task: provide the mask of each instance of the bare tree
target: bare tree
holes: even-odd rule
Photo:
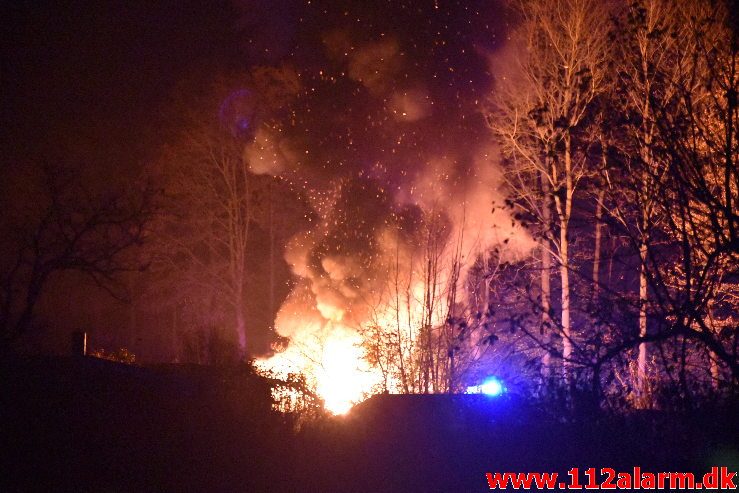
[[[625,200],[616,197],[610,202],[616,207],[613,214],[625,228],[633,230],[637,243],[639,262],[638,305],[638,325],[640,338],[647,336],[647,317],[649,297],[646,267],[648,251],[655,228],[659,227],[660,219],[654,195],[667,170],[659,166],[653,154],[653,144],[658,130],[654,106],[662,106],[673,98],[676,85],[682,75],[679,44],[686,41],[684,28],[679,21],[680,11],[678,3],[664,0],[638,0],[630,3],[618,13],[616,26],[617,54],[614,58],[618,85],[613,99],[615,107],[623,117],[618,147],[629,158],[623,160],[628,168],[618,181],[633,182],[634,186],[622,187],[617,183],[610,182],[613,193],[622,194],[626,189],[635,191]],[[641,394],[646,383],[647,361],[647,343],[639,344],[637,363],[637,381],[635,387]],[[621,209],[620,204],[628,204],[630,210],[636,205],[635,214]]]
[[[737,55],[739,51],[735,19],[727,3],[706,0],[686,6],[683,17],[690,39],[682,60],[687,77],[675,81],[675,98],[657,109],[658,139],[652,148],[669,172],[657,194],[658,205],[668,213],[668,228],[673,247],[668,252],[675,256],[670,268],[666,268],[661,254],[650,255],[647,261],[648,281],[656,296],[661,314],[670,322],[666,330],[697,341],[714,353],[714,358],[729,368],[735,381],[739,375],[736,350],[736,328],[717,334],[711,326],[711,302],[715,299],[729,300],[725,294],[735,288],[739,254],[738,217],[735,206],[739,198],[739,172],[736,165],[737,143],[736,129],[739,118],[737,103],[739,80],[737,73]],[[736,313],[736,305],[729,302],[726,311]]]
[[[178,273],[177,278],[182,282],[180,292],[191,292],[215,305],[211,307],[227,314],[227,324],[233,327],[242,356],[246,350],[246,330],[245,297],[247,277],[247,249],[254,208],[252,177],[244,160],[245,135],[227,121],[218,118],[217,101],[229,97],[226,91],[215,91],[224,97],[210,99],[209,111],[195,112],[187,118],[175,142],[169,146],[161,160],[162,175],[166,184],[167,210],[161,225],[163,244],[160,260]]]
[[[387,282],[382,283],[371,299],[365,300],[369,310],[369,320],[365,327],[358,328],[363,336],[368,362],[374,367],[380,369],[395,391],[407,393],[435,393],[448,391],[450,369],[449,334],[445,322],[449,316],[453,290],[459,274],[458,264],[447,265],[451,252],[449,225],[443,216],[436,212],[425,213],[422,227],[412,233],[404,232],[399,229],[394,232],[396,246],[395,255],[388,255],[388,261],[384,268],[387,273]],[[415,258],[406,244],[401,245],[402,241],[424,245],[420,254]]]
[[[43,178],[36,195],[17,199],[12,210],[6,207],[1,227],[2,247],[0,278],[3,287],[0,293],[0,329],[5,347],[27,332],[32,325],[37,304],[45,292],[50,278],[63,272],[72,271],[83,273],[99,287],[118,299],[126,299],[128,292],[120,277],[122,273],[142,269],[145,263],[136,252],[147,238],[156,209],[156,190],[147,184],[140,184],[124,190],[101,193],[86,188],[70,173],[46,170],[41,174]]]
[[[499,80],[495,90],[495,108],[489,120],[494,131],[499,138],[508,161],[507,180],[513,192],[512,203],[529,220],[539,225],[542,251],[542,326],[550,325],[548,268],[550,256],[558,262],[561,285],[561,313],[557,329],[563,340],[562,357],[568,365],[572,361],[575,342],[571,318],[571,259],[569,234],[574,195],[581,179],[588,171],[586,156],[587,143],[578,137],[594,101],[603,90],[607,75],[608,43],[606,35],[608,14],[601,3],[588,0],[553,0],[549,1],[527,1],[517,4],[522,23],[513,37],[520,49],[515,72],[509,77]]]
[[[367,302],[369,316],[364,326],[359,327],[366,360],[384,376],[384,390],[402,393],[439,393],[464,391],[463,384],[474,378],[477,367],[490,354],[497,337],[492,329],[492,309],[489,304],[492,294],[488,287],[494,282],[503,263],[499,255],[491,257],[490,252],[479,252],[475,265],[463,265],[463,258],[477,258],[463,251],[462,227],[452,234],[450,224],[438,213],[429,212],[424,215],[423,226],[412,233],[403,232],[399,227],[391,236],[395,242],[395,251],[389,253],[383,272],[388,273]],[[414,257],[415,248],[408,246],[421,244],[424,248]]]
[[[737,146],[734,130],[736,126],[736,30],[732,30],[726,3],[708,1],[666,4],[672,14],[661,13],[651,28],[646,27],[649,13],[641,7],[630,14],[633,31],[626,29],[621,34],[634,37],[618,44],[624,51],[618,64],[621,86],[613,98],[622,105],[614,135],[618,154],[606,169],[610,185],[606,217],[627,243],[625,247],[638,258],[640,292],[635,297],[626,286],[611,287],[606,297],[612,313],[602,313],[598,321],[609,336],[591,345],[589,365],[596,376],[604,366],[633,368],[632,380],[638,384],[634,405],[650,405],[647,389],[672,384],[684,398],[691,394],[690,378],[707,388],[705,374],[709,375],[714,390],[726,385],[737,388],[736,298],[731,294],[736,290],[737,258],[734,204],[737,198],[735,155]],[[619,330],[620,321],[633,318],[639,323],[639,331]],[[645,370],[648,361],[660,365],[660,373],[651,382]],[[626,357],[635,349],[640,349],[636,365]],[[644,350],[648,343],[655,349],[651,356]],[[625,388],[633,387],[627,380],[620,378]],[[651,57],[641,54],[651,45]],[[645,84],[650,86],[651,94],[645,95]],[[636,9],[642,2],[631,5]]]

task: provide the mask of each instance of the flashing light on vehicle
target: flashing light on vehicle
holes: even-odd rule
[[[490,377],[481,384],[479,385],[467,387],[466,392],[468,394],[482,394],[494,397],[500,396],[502,394],[506,391],[504,384],[497,377]]]

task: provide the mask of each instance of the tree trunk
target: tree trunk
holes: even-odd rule
[[[596,221],[595,228],[595,238],[593,264],[593,272],[592,274],[593,286],[592,298],[596,303],[599,299],[600,277],[600,270],[602,242],[603,212],[603,202],[605,191],[602,187],[598,194],[595,217]]]
[[[400,304],[400,257],[400,241],[399,237],[396,241],[395,264],[395,275],[394,282],[395,298],[396,338],[401,384],[405,395],[410,393],[406,372],[402,336],[401,329]]]
[[[560,207],[560,251],[561,261],[560,265],[561,287],[561,310],[563,341],[563,354],[565,379],[569,382],[571,376],[569,370],[573,349],[570,316],[570,293],[569,270],[568,239],[568,227],[571,210],[573,189],[572,184],[572,161],[571,136],[567,131],[564,136],[565,146],[565,178],[564,207]]]
[[[547,229],[542,239],[541,256],[541,310],[542,308],[541,321],[542,327],[541,332],[547,342],[549,342],[552,328],[550,317],[551,282],[550,278],[551,264],[551,255],[547,247],[549,243],[548,238],[548,230],[551,226],[548,178],[546,173],[542,173],[541,179],[542,201],[542,209],[543,227]],[[548,349],[542,357],[542,372],[545,377],[549,375],[550,365],[550,353]]]
[[[269,315],[274,322],[275,314],[275,266],[274,243],[274,225],[273,184],[271,181],[269,184]]]
[[[714,391],[718,391],[720,386],[721,375],[721,371],[719,363],[719,356],[714,353],[714,352],[709,350],[710,365],[711,381],[711,386]]]
[[[612,285],[613,273],[613,263],[616,250],[618,243],[617,237],[611,236],[610,244],[610,248],[608,256],[608,270],[606,282],[608,286]]]
[[[639,277],[639,336],[644,338],[647,334],[647,319],[646,306],[648,299],[648,291],[646,265],[647,257],[647,246],[644,242],[640,247],[640,259],[641,263]],[[641,342],[638,349],[637,374],[637,390],[640,396],[644,395],[646,389],[647,351],[647,343]]]
[[[239,357],[243,359],[246,355],[246,327],[244,310],[243,303],[239,303],[236,307],[236,329],[238,340]]]
[[[550,340],[551,332],[551,326],[549,313],[551,308],[550,306],[551,284],[550,278],[551,260],[551,255],[547,248],[541,247],[541,261],[542,265],[541,280],[541,304],[542,312],[541,317],[542,331],[548,344]],[[548,348],[542,357],[542,372],[544,376],[548,376],[550,368],[550,353]]]
[[[561,317],[563,340],[563,355],[565,372],[565,376],[568,380],[570,376],[568,370],[573,350],[571,335],[570,308],[570,291],[569,272],[567,234],[566,229],[562,229],[560,234],[561,248],[561,262],[560,266],[561,286]]]

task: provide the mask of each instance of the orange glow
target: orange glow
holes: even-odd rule
[[[299,311],[283,316],[279,321],[293,329],[290,343],[284,351],[257,362],[258,367],[270,372],[278,378],[286,378],[290,374],[303,374],[309,384],[323,400],[325,409],[335,415],[342,415],[349,411],[353,405],[386,388],[391,392],[401,391],[400,384],[390,375],[385,376],[379,368],[373,367],[365,360],[365,350],[361,347],[362,337],[358,332],[340,323],[344,313],[332,306],[319,304],[317,309],[326,320],[322,324]],[[360,325],[374,325],[395,333],[398,317],[396,310],[401,310],[402,345],[414,345],[424,319],[423,294],[423,283],[414,281],[412,288],[398,299],[385,299],[376,301],[377,308],[369,318]],[[443,306],[441,302],[431,316],[432,324],[440,325],[444,319]],[[400,308],[396,307],[399,300]]]
[[[325,409],[335,415],[345,414],[355,404],[368,397],[376,386],[380,384],[382,376],[379,371],[373,371],[363,358],[363,351],[360,346],[361,340],[358,334],[334,322],[329,322],[319,331],[306,334],[298,333],[286,350],[266,360],[261,360],[257,363],[258,367],[272,372],[278,377],[284,378],[291,373],[302,373],[323,400]]]
[[[350,255],[323,255],[318,266],[311,262],[310,251],[319,238],[296,236],[287,247],[285,257],[299,281],[281,307],[275,320],[275,331],[290,340],[285,350],[258,362],[259,367],[284,380],[291,374],[303,374],[307,383],[323,401],[325,410],[337,415],[347,413],[353,405],[378,392],[419,391],[421,377],[418,358],[420,336],[445,325],[449,308],[449,294],[455,282],[455,289],[464,290],[464,283],[457,281],[454,269],[458,261],[449,238],[466,238],[456,247],[471,259],[490,245],[499,243],[498,231],[491,226],[484,228],[479,224],[470,225],[480,231],[460,232],[466,226],[463,207],[461,212],[451,215],[461,225],[447,233],[429,229],[427,235],[442,235],[448,240],[431,253],[417,254],[415,244],[405,243],[395,228],[387,227],[376,232],[377,250],[369,268]],[[457,273],[462,279],[466,278],[466,268]],[[360,280],[359,272],[373,275]],[[490,200],[478,200],[487,207]],[[402,374],[398,369],[398,362],[402,363]]]

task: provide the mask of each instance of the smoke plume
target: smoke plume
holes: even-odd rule
[[[482,81],[477,73],[487,73],[486,58],[471,48],[454,62],[426,54],[418,43],[384,33],[372,39],[336,28],[323,34],[321,63],[302,72],[300,94],[284,116],[262,124],[245,152],[253,172],[275,175],[288,182],[307,199],[316,216],[285,246],[285,258],[298,281],[276,316],[275,331],[291,340],[287,350],[264,362],[267,367],[292,369],[313,374],[319,389],[326,379],[347,378],[346,390],[336,400],[355,399],[357,390],[366,391],[374,378],[362,360],[359,329],[377,314],[378,307],[388,303],[386,285],[391,271],[418,272],[430,226],[436,228],[444,246],[439,264],[452,264],[454,255],[461,263],[461,277],[480,256],[506,243],[505,255],[516,256],[532,248],[532,240],[501,206],[506,196],[495,149],[478,106],[489,86],[489,76]]]

